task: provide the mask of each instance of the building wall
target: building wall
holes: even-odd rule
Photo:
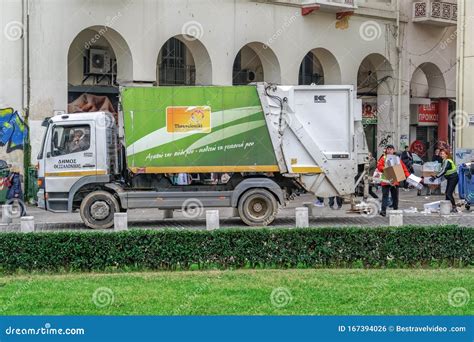
[[[43,118],[67,109],[68,74],[77,80],[77,72],[68,67],[68,53],[72,44],[86,44],[93,38],[82,30],[93,28],[100,39],[105,38],[113,48],[118,62],[118,78],[123,85],[132,82],[156,82],[158,55],[163,44],[171,37],[179,38],[191,49],[196,67],[196,84],[231,85],[234,58],[243,46],[248,45],[259,57],[263,65],[264,81],[297,85],[299,67],[304,56],[313,49],[321,48],[326,52],[320,59],[327,80],[329,75],[338,75],[329,79],[356,86],[359,66],[369,55],[380,77],[390,75],[380,88],[378,98],[380,113],[379,142],[386,132],[392,132],[391,142],[400,145],[404,144],[409,131],[410,101],[410,85],[413,73],[419,65],[430,61],[443,72],[447,91],[433,92],[432,97],[454,97],[455,83],[455,68],[449,69],[455,61],[455,43],[445,43],[455,28],[445,28],[411,23],[412,0],[401,2],[401,73],[398,72],[399,58],[397,47],[397,16],[395,0],[363,0],[355,14],[341,21],[336,20],[336,13],[315,12],[303,17],[299,8],[249,0],[191,1],[106,0],[96,1],[68,0],[29,0],[30,24],[30,72],[31,86],[30,119],[33,163],[43,134],[40,124]],[[4,53],[0,67],[0,104],[17,108],[23,113],[26,106],[22,101],[22,39],[11,41],[1,35],[0,40]],[[22,21],[22,1],[0,1],[0,21],[2,29],[13,21]],[[0,158],[20,162],[20,157],[7,154],[2,149]],[[397,99],[401,74],[401,103]]]
[[[17,111],[21,114],[24,112],[23,103],[23,73],[22,66],[23,46],[21,36],[22,9],[17,2],[9,1],[0,1],[0,78],[0,108],[4,108],[9,107]],[[22,168],[23,162],[23,154],[21,148],[10,152],[7,144],[0,147],[0,159],[6,160],[15,167]]]
[[[472,20],[474,16],[474,2],[469,0],[460,0],[460,4],[461,10],[459,20],[459,26],[464,29],[460,31],[459,54],[461,63],[458,70],[459,78],[457,100],[459,107],[459,114],[463,119],[458,121],[458,126],[459,134],[456,146],[459,150],[469,150],[474,151],[474,127],[472,124],[468,124],[474,113],[474,98],[472,95],[474,92],[474,80],[472,76],[474,72],[474,41],[471,36],[474,29],[474,21]],[[472,156],[474,157],[474,152],[472,152]]]
[[[417,103],[444,98],[454,99],[456,95],[456,41],[457,35],[456,26],[440,26],[429,24],[414,23],[411,19],[413,8],[413,1],[405,1],[402,7],[402,16],[409,19],[402,25],[402,67],[401,114],[400,137],[400,147],[410,144],[417,139],[416,132],[416,126],[410,126],[410,116],[417,118],[417,105],[409,105],[413,103]],[[430,142],[427,153],[425,157],[430,157],[434,149],[434,144],[443,139],[439,138]],[[429,134],[439,129],[435,126]],[[449,0],[445,2],[457,3]],[[450,116],[455,114],[450,112]]]

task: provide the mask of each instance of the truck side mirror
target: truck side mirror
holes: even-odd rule
[[[43,121],[41,125],[43,127],[48,127],[50,119],[51,119],[50,117],[46,117]]]

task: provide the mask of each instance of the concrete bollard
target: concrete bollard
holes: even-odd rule
[[[12,216],[13,210],[12,205],[2,205],[2,224],[11,224],[12,222]]]
[[[124,231],[128,230],[128,217],[127,213],[124,213],[120,212],[114,214],[114,231]]]
[[[165,209],[167,210],[163,210],[163,219],[169,219],[173,218],[173,209]]]
[[[25,217],[21,217],[20,222],[21,220],[20,228],[20,232],[25,233],[29,233],[34,232],[35,228],[34,217],[32,216],[23,216]]]
[[[399,210],[392,210],[388,212],[389,220],[389,226],[394,227],[398,227],[403,226],[403,211]]]
[[[450,201],[442,200],[444,201],[440,201],[440,215],[442,216],[446,215],[450,215],[452,209],[452,205]]]
[[[310,202],[311,203],[305,203],[302,205],[308,209],[308,213],[309,217],[313,217],[313,212],[314,204]]]
[[[206,230],[212,230],[219,229],[219,211],[217,210],[206,210]]]
[[[308,208],[306,207],[299,207],[295,209],[296,227],[297,228],[305,228],[309,227],[309,223]]]

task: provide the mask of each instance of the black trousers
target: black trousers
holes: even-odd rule
[[[335,197],[329,197],[329,206],[332,207],[334,206],[334,201],[335,199],[338,207],[342,207],[343,203],[343,198],[337,196]]]
[[[374,187],[373,185],[369,185],[368,192],[369,190],[369,195],[373,197],[374,199],[378,199],[379,198],[377,194],[374,191]]]
[[[456,206],[456,203],[454,197],[454,192],[459,180],[458,174],[456,173],[449,176],[445,177],[447,181],[446,194],[445,192],[446,198],[447,201],[448,199],[451,203],[453,208],[457,207]]]
[[[382,206],[381,210],[384,214],[386,211],[386,209],[388,205],[389,198],[389,194],[391,195],[393,208],[394,210],[398,210],[399,200],[399,187],[397,186],[382,186]]]

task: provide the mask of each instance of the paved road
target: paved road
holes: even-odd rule
[[[416,191],[412,190],[407,192],[400,190],[400,209],[418,208],[419,213],[406,213],[404,221],[406,224],[419,225],[455,224],[466,226],[474,226],[474,212],[465,212],[441,218],[438,214],[420,214],[425,203],[442,200],[444,196],[417,196]],[[205,229],[205,214],[204,209],[198,217],[190,219],[180,210],[175,210],[173,219],[164,219],[161,211],[154,209],[138,209],[128,211],[129,226],[135,228],[154,228],[158,229],[163,228]],[[379,216],[372,217],[348,212],[350,206],[345,204],[342,210],[333,210],[327,207],[327,202],[324,208],[313,208],[313,216],[310,220],[310,225],[315,227],[330,226],[381,226],[388,225],[390,219]],[[44,211],[34,207],[28,207],[28,215],[34,216],[37,230],[42,231],[74,230],[91,231],[83,225],[78,213],[53,213]],[[277,218],[271,227],[294,227],[294,208],[314,200],[311,196],[305,195],[290,203],[289,207],[281,208]],[[232,208],[220,208],[221,227],[246,227],[239,218],[232,217],[233,212]],[[0,226],[0,231],[19,231],[19,219],[15,218],[12,225]]]

